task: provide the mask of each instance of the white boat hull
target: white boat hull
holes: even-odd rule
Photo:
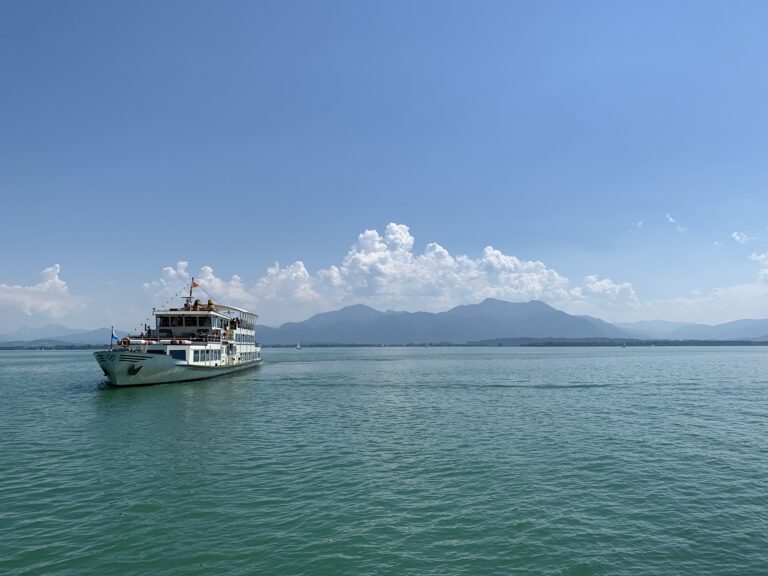
[[[177,360],[171,356],[163,354],[155,354],[119,349],[118,350],[100,351],[93,354],[102,369],[109,383],[114,386],[137,386],[200,380],[233,373],[253,368],[259,366],[262,362],[261,358],[252,361],[228,364],[224,363],[217,365],[191,365],[186,362]]]

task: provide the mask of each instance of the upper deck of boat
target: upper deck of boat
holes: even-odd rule
[[[156,320],[156,330],[148,329],[149,335],[153,333],[160,338],[177,338],[198,341],[220,341],[225,340],[246,341],[254,341],[254,332],[257,315],[237,307],[219,304],[214,304],[211,300],[206,304],[202,304],[197,300],[191,304],[187,302],[183,308],[172,308],[165,310],[152,310]]]

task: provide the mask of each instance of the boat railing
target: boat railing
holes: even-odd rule
[[[197,343],[221,342],[225,339],[218,335],[196,335],[185,333],[174,335],[164,335],[160,337],[147,337],[139,335],[127,336],[120,341],[121,345],[144,345],[159,344],[186,343],[190,342]]]
[[[216,343],[231,342],[235,340],[235,331],[229,330],[227,331],[210,333],[206,331],[198,331],[197,333],[187,332],[172,334],[163,333],[158,336],[154,334],[150,337],[143,334],[126,336],[117,343],[122,347],[135,351],[146,351],[148,346],[159,344],[166,345],[182,345]],[[259,347],[258,342],[240,342],[237,344],[251,344]]]

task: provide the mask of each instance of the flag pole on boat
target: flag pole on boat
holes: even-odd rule
[[[194,277],[192,277],[190,286],[189,291],[189,296],[186,298],[189,305],[191,306],[192,302],[192,298],[193,289],[196,288],[201,288],[198,282],[195,281]]]

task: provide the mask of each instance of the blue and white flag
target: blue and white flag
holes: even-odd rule
[[[112,333],[111,337],[112,341],[114,341],[119,340],[119,339],[114,330],[114,328],[112,328]]]

